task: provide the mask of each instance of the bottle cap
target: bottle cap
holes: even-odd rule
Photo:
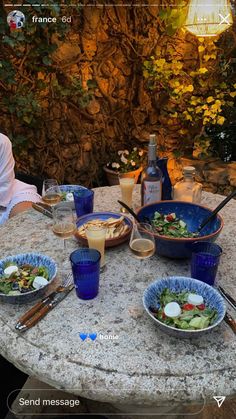
[[[191,166],[184,166],[183,168],[183,172],[186,176],[186,174],[191,174],[191,175],[195,174],[196,170],[195,171],[195,167]]]
[[[149,139],[149,144],[152,145],[156,145],[156,134],[150,134]]]

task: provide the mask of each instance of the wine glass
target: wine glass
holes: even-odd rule
[[[58,183],[56,179],[45,179],[43,183],[42,194],[42,198],[45,203],[51,205],[57,204],[61,199],[61,192]]]
[[[146,223],[137,223],[133,225],[133,227],[129,244],[130,249],[135,257],[141,261],[140,266],[139,275],[143,280],[143,269],[144,267],[142,261],[153,256],[155,252],[155,242],[154,233],[153,229],[151,225]]]
[[[73,236],[76,229],[75,221],[73,213],[72,208],[64,203],[60,203],[62,204],[58,204],[56,208],[54,208],[53,213],[53,223],[52,230],[55,235],[61,238],[63,238],[63,245],[64,243],[63,250],[64,256],[63,265],[67,265],[65,264],[69,262],[69,260],[66,253],[66,239],[67,239]],[[68,266],[64,266],[65,268]]]

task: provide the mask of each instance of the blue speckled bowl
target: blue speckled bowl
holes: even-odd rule
[[[148,314],[157,324],[161,330],[173,336],[182,338],[197,337],[204,335],[212,330],[221,323],[225,315],[226,309],[224,301],[222,297],[217,290],[205,283],[189,277],[168,277],[166,278],[157,280],[157,281],[149,285],[148,288],[144,291],[143,302],[144,307]],[[198,294],[202,296],[207,307],[217,310],[218,316],[212,325],[204,329],[198,330],[181,330],[165,324],[158,320],[149,309],[149,307],[157,307],[159,302],[160,295],[165,288],[167,288],[174,292],[180,292],[184,290],[190,291]]]
[[[37,290],[33,290],[26,293],[15,295],[6,295],[0,292],[0,301],[5,302],[12,304],[20,304],[30,302],[43,296],[47,289],[54,279],[56,275],[57,271],[57,266],[55,261],[49,257],[45,255],[38,253],[24,253],[26,254],[21,254],[10,256],[0,260],[0,277],[3,273],[5,262],[14,262],[18,264],[23,264],[28,263],[36,267],[43,266],[47,268],[49,273],[49,279],[48,284],[41,288]]]
[[[149,221],[153,219],[155,211],[157,211],[163,214],[176,213],[177,217],[186,222],[188,230],[191,232],[195,232],[198,228],[201,222],[211,214],[212,210],[201,205],[187,202],[170,200],[172,201],[162,201],[144,206],[138,210],[137,214],[142,221],[145,221],[145,217],[149,217]],[[157,254],[171,258],[187,258],[191,257],[191,246],[193,242],[200,241],[215,241],[223,227],[223,221],[221,216],[217,214],[218,215],[201,230],[199,237],[191,238],[174,238],[166,236],[162,236],[156,233],[155,232],[156,248]]]
[[[79,191],[83,189],[87,189],[87,188],[81,185],[59,185],[60,191],[63,192],[67,192],[65,193]],[[63,201],[61,202],[65,202],[70,205],[72,209],[75,209],[74,201]]]

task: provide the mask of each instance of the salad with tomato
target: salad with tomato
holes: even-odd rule
[[[31,291],[44,287],[49,282],[49,275],[48,270],[45,266],[40,266],[36,267],[30,264],[18,264],[14,262],[7,262],[4,266],[3,272],[0,276],[0,293],[11,295],[17,295],[21,293],[25,293]]]
[[[153,220],[152,221],[152,225],[154,229],[158,234],[167,236],[171,237],[182,238],[191,238],[196,237],[199,235],[197,233],[193,233],[189,232],[187,228],[187,224],[182,220],[178,218],[177,217],[175,213],[166,214],[162,214],[157,211],[155,211]]]
[[[169,289],[165,288],[160,295],[159,304],[155,307],[148,307],[153,316],[163,323],[170,326],[180,329],[189,330],[194,330],[205,329],[213,323],[217,317],[217,310],[207,307],[202,296],[190,291],[185,291],[178,293],[173,292]]]

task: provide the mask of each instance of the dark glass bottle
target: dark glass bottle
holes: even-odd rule
[[[156,134],[150,135],[150,139],[148,147],[148,165],[145,169],[142,174],[141,183],[141,201],[142,205],[146,205],[161,200],[162,192],[162,173],[157,165],[156,160],[156,151],[157,147],[156,140]]]
[[[162,158],[157,158],[157,164],[162,173],[162,200],[171,200],[172,198],[172,186],[168,171],[167,167],[168,159],[169,158],[166,157]]]

